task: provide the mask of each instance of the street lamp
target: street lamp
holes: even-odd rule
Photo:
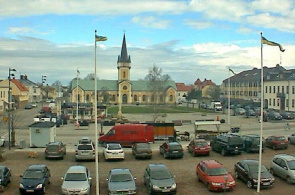
[[[226,191],[228,179],[228,176],[226,174],[224,177],[225,182],[224,185],[224,194]]]
[[[11,132],[13,131],[11,120],[11,98],[12,100],[11,95],[11,91],[10,87],[11,75],[12,77],[16,76],[12,73],[16,71],[17,70],[13,68],[9,68],[8,81],[8,86],[9,84],[8,89],[8,127],[9,143],[9,149],[10,151],[11,143],[11,134],[15,132]],[[13,140],[14,142],[14,139]]]
[[[46,80],[46,76],[44,75],[42,75],[42,79],[41,84],[43,85],[44,84]]]

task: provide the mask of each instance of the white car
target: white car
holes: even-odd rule
[[[104,151],[103,153],[105,160],[114,159],[120,159],[124,160],[125,155],[123,150],[120,144],[116,143],[109,143],[105,145]]]
[[[90,195],[91,193],[91,184],[92,178],[90,172],[85,166],[77,165],[75,166],[71,166],[67,171],[64,177],[60,178],[63,180],[61,188],[62,192],[62,194],[69,195],[75,194],[76,195]]]
[[[291,144],[295,144],[295,133],[294,133],[288,137],[288,139],[290,143]]]

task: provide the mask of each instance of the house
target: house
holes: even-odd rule
[[[32,102],[40,102],[42,101],[41,88],[35,83],[28,79],[27,75],[20,75],[20,77],[19,82],[26,86],[29,92],[29,100],[27,101]]]
[[[54,142],[55,141],[56,133],[56,125],[54,122],[48,121],[44,121],[40,122],[36,122],[29,126],[30,132],[30,147],[46,147],[46,144],[50,142]]]
[[[176,83],[177,93],[177,99],[180,100],[184,100],[187,96],[189,92],[193,89],[194,89],[194,86],[192,85],[186,85],[183,83]]]
[[[209,95],[209,91],[212,90],[218,86],[211,80],[209,79],[208,81],[205,77],[204,81],[202,81],[198,78],[194,83],[194,88],[197,90],[201,90],[202,92],[202,97],[205,98],[213,98]]]

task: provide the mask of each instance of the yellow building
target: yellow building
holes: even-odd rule
[[[155,90],[153,86],[151,86],[149,81],[143,80],[131,81],[131,59],[127,52],[125,35],[124,33],[122,46],[121,51],[121,55],[118,56],[117,65],[118,72],[118,76],[117,80],[97,80],[97,99],[98,103],[103,103],[118,104],[119,101],[123,104],[175,104],[177,99],[177,90],[176,85],[174,81],[168,81],[162,82],[157,86],[161,90]],[[72,83],[72,91],[71,102],[92,103],[94,104],[95,97],[94,92],[95,87],[94,84],[94,80],[88,79],[90,80],[78,80],[78,85],[76,79]]]

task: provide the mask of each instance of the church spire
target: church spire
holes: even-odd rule
[[[121,55],[118,56],[118,61],[117,63],[121,62],[125,63],[123,62],[131,63],[131,60],[129,55],[128,57],[127,50],[125,36],[125,32],[124,34],[123,41],[121,51]]]

